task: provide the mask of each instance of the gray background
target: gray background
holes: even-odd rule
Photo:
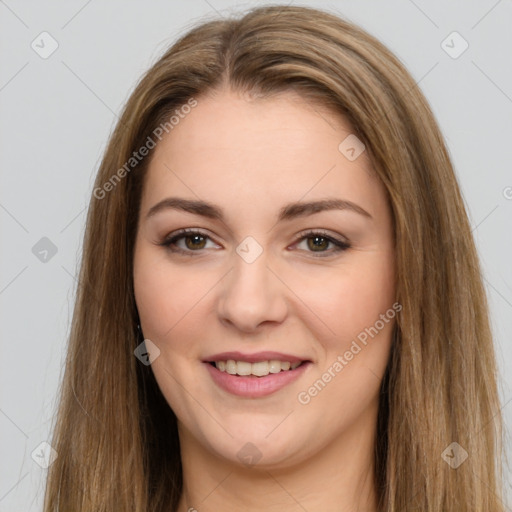
[[[1,350],[0,365],[0,511],[41,511],[45,471],[30,456],[35,448],[49,438],[71,315],[87,204],[92,188],[92,181],[116,118],[139,77],[177,37],[185,32],[196,21],[265,3],[222,0],[101,2],[97,0],[47,2],[0,0],[0,173],[1,266],[0,271]],[[357,23],[384,42],[407,66],[430,102],[447,141],[469,211],[485,275],[502,378],[500,382],[503,409],[509,431],[512,424],[512,245],[511,241],[512,197],[511,147],[512,143],[512,4],[511,0],[453,1],[400,0],[382,1],[292,2],[327,9]],[[59,43],[56,51],[44,60],[30,45],[45,30]],[[34,254],[33,248],[43,236],[51,240],[58,252]],[[455,30],[470,44],[465,53],[453,58],[463,47],[463,41],[453,36],[441,44]]]

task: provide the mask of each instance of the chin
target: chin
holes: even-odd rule
[[[269,428],[270,420],[264,425],[256,419],[249,426],[250,414],[244,414],[244,425],[237,423],[225,423],[227,432],[233,433],[233,438],[226,434],[221,437],[217,436],[213,437],[209,433],[201,436],[206,444],[208,450],[229,463],[243,466],[249,468],[266,470],[286,468],[299,463],[307,458],[316,447],[309,440],[315,436],[307,436],[304,432],[292,431],[290,429],[276,428],[283,419],[283,416],[277,421],[273,421]]]

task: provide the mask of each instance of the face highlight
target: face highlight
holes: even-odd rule
[[[356,441],[361,432],[374,432],[380,384],[388,361],[395,313],[393,231],[391,214],[383,186],[373,173],[366,152],[351,160],[338,146],[353,132],[347,122],[290,92],[266,99],[250,100],[226,89],[198,100],[198,104],[156,147],[145,178],[135,250],[134,271],[135,296],[144,336],[158,346],[160,353],[151,366],[161,391],[177,416],[182,449],[204,452],[239,465],[247,451],[264,467],[281,468],[301,464],[318,453]]]

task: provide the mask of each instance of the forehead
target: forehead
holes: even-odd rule
[[[370,161],[365,151],[354,161],[349,160],[340,149],[340,144],[349,137],[355,137],[350,124],[339,115],[291,91],[267,98],[253,99],[230,90],[222,90],[210,95],[198,98],[196,106],[180,120],[155,148],[145,181],[143,203],[159,201],[167,194],[193,196],[225,204],[252,204],[275,209],[275,202],[297,201],[306,195],[309,201],[315,198],[335,195],[374,204],[384,192],[378,181],[373,176]]]
[[[297,148],[304,150],[315,148],[328,154],[337,151],[340,139],[352,134],[353,130],[347,121],[341,116],[330,111],[325,107],[304,97],[293,91],[282,92],[266,98],[253,98],[248,95],[224,89],[201,97],[197,101],[197,106],[184,116],[166,137],[168,147],[201,149],[202,155],[213,151],[217,156],[223,152],[231,152],[235,149],[262,157],[261,148],[276,148],[284,157],[292,157]],[[276,158],[278,154],[274,153],[268,157]]]

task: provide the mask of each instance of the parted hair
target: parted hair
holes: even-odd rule
[[[381,387],[375,451],[375,481],[380,512],[502,512],[502,423],[497,386],[498,378],[482,274],[465,206],[445,143],[431,111],[417,84],[397,58],[380,42],[360,28],[331,13],[307,7],[266,5],[225,19],[203,20],[187,31],[145,73],[128,99],[110,139],[96,176],[95,190],[102,188],[178,107],[224,87],[262,97],[292,90],[348,120],[354,133],[365,144],[374,172],[383,183],[392,209],[397,273],[396,298],[403,308],[397,320],[388,366]],[[91,195],[64,371],[51,443],[59,455],[47,472],[44,512],[85,512],[116,511],[159,512],[176,510],[182,491],[182,470],[176,418],[160,391],[151,370],[133,356],[139,342],[133,284],[133,258],[141,195],[150,154],[104,193]],[[467,459],[455,470],[446,461],[445,451],[454,441],[468,453]]]

